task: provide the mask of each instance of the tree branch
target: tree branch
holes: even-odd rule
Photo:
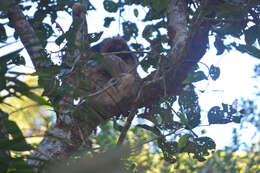
[[[131,110],[126,122],[122,130],[118,140],[117,145],[118,146],[122,145],[127,133],[127,132],[129,129],[134,118],[137,111],[137,109],[136,105],[134,105],[132,110]]]
[[[47,61],[47,56],[41,44],[39,39],[36,35],[33,28],[32,27],[26,19],[26,18],[20,9],[18,5],[12,6],[10,4],[10,8],[7,9],[8,16],[10,21],[18,34],[30,57],[37,72],[38,71],[42,71],[42,69],[48,67],[49,63]],[[9,3],[12,4],[17,3],[13,0]]]
[[[160,76],[156,79],[153,78],[157,72],[156,71],[147,76],[145,80],[147,85],[144,90],[144,97],[143,104],[146,105],[152,104],[159,100],[163,95],[164,97],[162,79],[166,79],[165,80],[166,95],[175,95],[181,92],[182,87],[183,87],[182,83],[186,78],[191,71],[193,66],[198,63],[205,53],[208,46],[208,36],[210,28],[210,22],[205,19],[205,10],[208,4],[202,3],[199,9],[199,13],[198,17],[194,18],[192,22],[188,28],[187,19],[188,13],[186,9],[186,1],[174,0],[170,0],[168,7],[168,31],[171,41],[172,49],[170,53],[160,67],[160,74],[165,74],[165,76]],[[152,95],[149,93],[157,93],[156,95]]]

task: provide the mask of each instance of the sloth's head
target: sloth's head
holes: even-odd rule
[[[107,53],[112,52],[113,52],[130,51],[129,47],[124,39],[119,37],[114,37],[116,38],[111,38],[105,39],[102,43],[101,48],[101,52]],[[118,53],[120,54],[115,54],[127,62],[130,60],[132,61],[136,61],[135,56],[132,55],[134,54],[128,53]]]

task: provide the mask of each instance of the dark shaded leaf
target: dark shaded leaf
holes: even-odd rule
[[[204,149],[208,150],[212,149],[216,149],[216,144],[213,139],[212,139],[208,137],[198,137],[200,138],[196,139],[196,141],[200,146],[204,147]]]
[[[165,15],[165,13],[163,12],[158,12],[153,8],[151,8],[146,14],[146,15],[143,21],[149,21],[153,20],[162,19]]]
[[[1,139],[0,142],[0,148],[5,148],[6,150],[23,151],[27,151],[32,149],[32,147],[28,144],[26,142],[21,130],[20,129],[16,123],[16,122],[9,120],[5,119],[7,120],[3,120],[4,125],[7,132],[9,134],[12,136],[12,139],[10,140]]]
[[[138,17],[139,14],[138,9],[134,9],[134,13],[135,17]]]
[[[248,54],[257,58],[260,59],[260,50],[254,46],[240,44],[237,46],[234,44],[232,45],[238,50],[243,53],[248,53]]]
[[[255,43],[256,40],[259,35],[257,34],[260,34],[260,27],[255,25],[249,28],[250,29],[245,30],[244,35],[245,33],[245,40],[247,45],[253,45],[251,44]]]
[[[92,43],[98,41],[101,37],[103,33],[104,32],[96,32],[98,33],[94,33],[88,34],[88,39],[89,43]]]
[[[62,34],[62,35],[58,37],[55,41],[56,44],[59,45],[62,43],[63,43],[63,42],[65,39],[66,38],[66,34]]]
[[[243,118],[243,114],[242,114],[235,109],[234,109],[232,105],[229,105],[222,103],[223,110],[220,110],[220,107],[216,106],[212,107],[208,113],[208,118],[209,124],[226,124],[231,122],[240,123],[241,119]]]
[[[217,50],[217,54],[215,55],[219,55],[223,54],[226,48],[223,42],[223,40],[217,37],[216,38],[214,44],[214,45]]]
[[[112,12],[117,12],[118,8],[118,4],[111,0],[105,0],[103,3],[104,9],[109,12],[114,13]]]
[[[224,117],[224,112],[220,110],[220,107],[216,106],[214,107],[213,107],[209,110],[208,115],[208,120],[209,124],[218,124],[220,120],[221,121]]]
[[[19,49],[15,51],[1,57],[0,58],[0,64],[7,65],[15,64],[13,61],[13,59],[19,59],[20,56],[19,53],[23,48]],[[1,68],[0,70],[1,72]],[[2,66],[1,67],[2,69]]]
[[[127,22],[123,22],[122,25],[123,25],[124,39],[128,41],[133,35],[133,37],[137,37],[138,33],[138,29],[136,24],[129,21],[125,21]]]
[[[233,116],[232,118],[232,122],[237,123],[241,123],[241,119],[245,116],[239,115],[241,116]]]
[[[0,24],[0,42],[3,42],[7,40],[7,37],[5,29],[3,24]]]
[[[107,29],[110,25],[112,21],[115,21],[115,18],[113,17],[106,17],[104,20],[104,27],[107,27]]]
[[[198,82],[203,80],[207,80],[208,79],[204,72],[202,71],[196,71],[198,72],[193,72],[189,74],[189,75],[183,82],[183,84],[190,84],[194,82]]]
[[[220,68],[213,65],[211,65],[209,70],[209,74],[210,76],[214,81],[218,79],[220,75]]]
[[[198,96],[194,90],[194,86],[192,85],[186,85],[186,89],[180,94],[178,101],[182,113],[178,115],[180,116],[179,117],[183,123],[188,127],[186,128],[194,128],[200,124],[201,112],[200,106],[199,105]]]

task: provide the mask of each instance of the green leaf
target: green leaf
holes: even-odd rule
[[[2,81],[0,82],[0,91],[1,91],[6,88],[6,85],[7,83],[6,83],[6,80],[4,75],[0,75],[0,81]],[[1,103],[1,100],[0,103]],[[1,98],[1,96],[0,97]],[[1,68],[1,67],[0,67]],[[0,70],[1,70],[1,69]]]
[[[154,9],[159,13],[166,10],[166,9],[168,5],[168,0],[152,0],[152,8]]]
[[[28,151],[33,149],[33,147],[26,143],[24,137],[18,137],[20,138],[11,139],[13,140],[8,140],[0,139],[0,148],[7,151],[11,150],[14,151]]]
[[[14,138],[23,137],[22,131],[20,129],[16,123],[16,122],[6,119],[2,122],[4,122],[4,125],[8,133],[11,134],[12,137]]]
[[[7,78],[11,81],[15,83],[15,86],[13,86],[13,90],[14,88],[16,92],[20,92],[23,95],[29,98],[37,103],[37,104],[42,105],[51,105],[47,100],[42,97],[37,95],[29,90],[31,89],[31,88],[21,81],[15,78]]]
[[[17,157],[13,158],[8,159],[10,160],[5,160],[9,162],[9,168],[10,170],[15,169],[12,171],[9,172],[11,173],[31,173],[35,172],[33,170],[33,166],[28,164],[26,160],[27,159],[22,156],[20,157],[15,156]],[[0,163],[1,165],[1,161]]]
[[[154,133],[155,135],[160,136],[162,135],[160,131],[160,130],[155,127],[153,127],[143,124],[139,124],[141,125],[137,125],[137,127],[140,127],[150,131]]]
[[[178,116],[179,117],[181,122],[186,126],[189,126],[188,120],[183,113],[179,113]]]
[[[186,135],[181,136],[179,140],[178,146],[178,150],[181,151],[186,147],[189,141],[189,138],[192,136],[188,134],[184,134]]]
[[[50,105],[51,107],[51,105],[47,100],[40,96],[39,96],[32,92],[28,92],[24,94],[24,95],[34,101],[40,105]]]
[[[138,17],[139,14],[138,9],[134,9],[134,13],[135,17]]]
[[[0,141],[0,148],[5,148],[7,150],[23,151],[27,151],[32,149],[32,147],[28,144],[26,142],[21,130],[20,129],[16,123],[16,122],[6,119],[4,120],[3,121],[4,125],[7,132],[9,134],[12,136],[12,140],[8,140],[2,139]]]

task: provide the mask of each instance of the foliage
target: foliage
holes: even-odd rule
[[[44,0],[40,1],[32,0],[28,2],[12,1],[12,4],[6,0],[0,8],[0,20],[9,18],[6,8],[19,5],[24,13],[31,9],[34,10],[34,14],[26,17],[38,36],[41,45],[45,48],[50,38],[55,38],[56,45],[61,46],[59,54],[63,58],[61,64],[50,63],[50,68],[40,72],[36,72],[31,76],[39,76],[39,86],[29,84],[20,80],[26,73],[16,72],[9,70],[11,66],[25,65],[25,60],[20,53],[21,49],[12,51],[0,58],[0,109],[1,113],[0,122],[0,139],[0,155],[1,161],[0,171],[7,172],[32,171],[31,167],[26,164],[27,153],[34,148],[27,143],[21,130],[8,114],[15,112],[21,113],[23,109],[32,105],[51,107],[55,110],[59,109],[56,104],[64,97],[74,100],[83,94],[78,87],[60,83],[61,77],[74,70],[78,62],[65,59],[78,46],[74,44],[76,30],[82,21],[74,22],[68,32],[57,32],[54,25],[60,11],[64,11],[70,14],[74,1],[67,0],[63,1]],[[245,157],[235,157],[233,150],[230,155],[228,149],[224,153],[219,151],[211,155],[211,151],[216,149],[216,144],[211,138],[198,135],[192,130],[200,125],[201,119],[201,110],[198,95],[193,83],[205,80],[217,80],[220,75],[220,68],[212,64],[208,69],[208,76],[196,66],[183,83],[182,92],[178,95],[165,96],[158,104],[143,108],[137,111],[138,122],[131,128],[132,134],[128,136],[129,151],[136,147],[138,139],[144,142],[148,140],[155,141],[152,146],[156,149],[155,156],[151,156],[152,151],[144,146],[145,151],[141,153],[135,153],[139,164],[133,163],[134,157],[130,158],[128,168],[133,171],[140,172],[151,164],[175,163],[175,169],[181,171],[189,169],[194,172],[212,169],[216,171],[231,169],[230,171],[240,171],[246,169],[238,162],[248,162]],[[168,0],[142,0],[138,1],[134,0],[119,1],[103,0],[103,6],[106,11],[112,14],[119,14],[119,20],[116,16],[104,18],[104,27],[109,28],[112,22],[118,20],[122,28],[123,38],[128,41],[140,36],[147,42],[147,46],[136,43],[131,44],[134,51],[150,51],[148,55],[144,57],[142,52],[137,54],[142,69],[147,72],[151,69],[158,70],[159,64],[166,61],[166,55],[171,53],[171,45],[167,31],[167,16]],[[214,45],[219,55],[234,48],[243,53],[247,53],[259,59],[260,51],[257,46],[260,42],[260,20],[258,16],[260,9],[258,0],[245,1],[241,0],[225,1],[215,1],[210,1],[204,17],[208,23],[212,22],[211,34],[215,36]],[[222,108],[215,106],[208,110],[208,125],[215,124],[240,123],[245,114],[243,110],[236,110],[230,105],[222,103]],[[82,150],[89,152],[94,156],[98,153],[106,151],[110,147],[116,145],[116,139],[120,133],[114,130],[110,122],[100,125],[96,133],[90,137],[98,151]],[[143,31],[134,21],[126,20],[120,20],[125,9],[132,5],[137,5],[133,11],[135,18],[139,17],[140,9],[147,9],[146,15],[141,20],[145,23]],[[187,16],[187,29],[193,28],[193,20],[201,14],[200,4],[204,2],[187,0],[187,10],[191,16]],[[14,23],[9,20],[5,23],[0,23],[0,44],[8,45],[8,27],[14,27]],[[88,33],[87,38],[90,44],[100,40],[103,32],[97,33]],[[27,122],[32,128],[31,120],[39,115],[34,114],[40,108],[38,107],[27,112],[23,112],[28,117]],[[257,154],[252,148],[252,156],[249,171],[260,171],[253,165],[257,163]],[[193,159],[200,161],[207,161],[205,166],[195,167],[193,163],[200,165],[197,161],[189,160],[183,153],[191,155]],[[123,115],[114,119],[114,127],[125,122],[127,118]],[[95,54],[88,64],[94,66],[98,61],[102,61],[102,56]],[[232,42],[230,43],[226,41],[229,36],[239,39],[244,37],[244,43]],[[75,85],[80,86],[90,82],[83,80],[79,77],[74,79]],[[40,87],[46,89],[44,94],[54,98],[47,99],[41,96],[41,91],[34,91]],[[18,31],[15,30],[12,36],[18,41]],[[87,10],[95,10],[94,6],[89,2]],[[52,53],[46,49],[46,57],[52,57]],[[75,153],[74,158],[85,158]],[[155,161],[154,158],[164,158],[159,161]],[[15,119],[19,119],[19,115],[15,115]],[[122,157],[119,153],[120,157],[116,159],[117,162]],[[175,109],[176,103],[180,109]],[[121,163],[120,170],[124,170]],[[215,18],[209,18],[212,14]],[[50,18],[50,22],[44,21]],[[148,156],[145,160],[143,155]],[[158,155],[158,151],[163,152]]]

